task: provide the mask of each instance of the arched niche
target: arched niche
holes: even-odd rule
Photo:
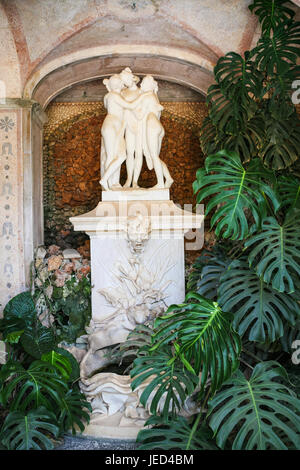
[[[157,78],[180,84],[193,89],[204,95],[205,95],[208,87],[213,81],[213,75],[211,71],[198,64],[183,60],[165,56],[143,55],[123,54],[125,55],[105,55],[101,57],[94,57],[85,59],[60,66],[46,75],[37,82],[33,76],[25,88],[25,97],[33,100],[39,103],[43,109],[58,95],[75,84],[111,75],[119,72],[127,66],[131,68],[135,74],[143,76],[143,75],[150,74]],[[39,77],[43,74],[39,71]]]

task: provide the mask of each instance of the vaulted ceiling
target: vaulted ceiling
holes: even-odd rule
[[[73,0],[0,0],[0,78],[5,84],[7,97],[33,97],[35,88],[45,81],[41,99],[46,103],[49,98],[73,83],[91,79],[111,72],[120,67],[120,58],[128,59],[135,72],[150,73],[152,61],[155,74],[163,78],[185,83],[203,92],[212,80],[212,70],[219,56],[232,50],[242,53],[253,45],[259,33],[256,18],[248,9],[249,0]],[[52,75],[59,69],[61,75]],[[295,4],[300,4],[300,0],[295,0]],[[70,66],[68,73],[64,70]],[[199,80],[194,77],[202,75]]]

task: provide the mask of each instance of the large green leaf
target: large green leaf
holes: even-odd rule
[[[262,205],[264,208],[264,194],[268,196],[276,209],[280,206],[275,193],[266,181],[272,178],[272,173],[266,170],[258,159],[252,160],[246,169],[242,164],[239,155],[234,152],[228,152],[224,150],[206,158],[205,165],[205,169],[198,170],[197,175],[197,179],[193,184],[194,193],[197,193],[197,202],[199,203],[205,198],[210,197],[206,207],[206,216],[211,210],[215,210],[214,214],[211,219],[211,228],[216,225],[215,232],[217,236],[222,234],[222,238],[243,239],[249,234],[249,221],[245,214],[245,208],[250,211],[257,225],[260,224],[262,213]]]
[[[265,119],[258,113],[246,122],[243,130],[239,131],[236,135],[230,134],[226,134],[216,127],[208,116],[203,121],[200,133],[200,142],[203,153],[207,155],[211,155],[224,149],[238,153],[241,157],[243,162],[247,162],[258,156],[258,148],[262,146],[265,138]]]
[[[41,360],[50,364],[56,367],[62,377],[68,381],[70,377],[72,371],[72,367],[68,358],[61,354],[56,351],[53,350],[51,351],[41,355]]]
[[[54,446],[53,442],[50,438],[49,433],[53,437],[58,437],[58,427],[52,422],[55,422],[55,415],[45,408],[43,406],[26,413],[19,411],[10,412],[6,418],[2,427],[0,437],[0,441],[6,446],[8,450],[51,450]]]
[[[296,208],[300,209],[300,179],[292,175],[286,176],[283,175],[278,178],[278,190],[281,200],[281,208]]]
[[[91,405],[86,401],[85,397],[82,393],[74,389],[70,389],[62,398],[61,403],[61,407],[59,411],[58,418],[58,422],[61,430],[66,432],[72,429],[72,433],[76,435],[76,425],[83,433],[85,425],[89,423],[90,417],[86,410],[92,411]]]
[[[158,416],[152,416],[145,424],[145,426],[155,426],[151,428],[145,428],[140,431],[137,437],[138,449],[141,450],[151,450],[155,449],[170,450],[217,450],[213,440],[212,431],[203,425],[201,426],[193,433],[193,429],[186,418],[179,416],[173,419],[167,424]]]
[[[266,166],[275,170],[278,170],[286,168],[292,165],[299,157],[300,135],[300,130],[299,119],[296,112],[288,119],[277,119],[267,114],[265,124],[265,137],[259,150],[259,155]]]
[[[0,371],[0,381],[5,382],[2,392],[2,399],[5,406],[9,406],[10,410],[15,411],[22,411],[26,412],[29,409],[44,406],[51,411],[61,407],[61,398],[67,392],[68,388],[65,381],[60,378],[55,367],[42,361],[34,361],[26,371],[18,362],[6,364]]]
[[[35,305],[32,298],[31,294],[27,291],[19,294],[12,298],[7,304],[4,310],[3,314],[6,319],[13,317],[21,318],[25,321],[28,326],[33,322],[36,317],[36,312]]]
[[[234,318],[233,325],[237,332],[242,336],[247,335],[251,341],[266,342],[272,342],[284,335],[284,323],[294,324],[300,316],[300,305],[291,296],[274,290],[260,278],[256,274],[248,265],[246,261],[234,260],[221,278],[220,283],[218,301],[222,308],[226,311],[234,312]]]
[[[122,343],[113,348],[110,352],[106,355],[112,363],[118,363],[119,367],[126,359],[130,359],[130,363],[127,367],[123,373],[125,374],[129,372],[133,366],[132,358],[143,356],[148,354],[148,350],[151,344],[151,339],[153,332],[153,325],[138,324],[128,335],[126,340]]]
[[[143,406],[150,403],[150,412],[153,414],[161,413],[164,420],[168,419],[169,413],[174,417],[183,405],[186,398],[193,392],[199,381],[199,377],[185,368],[182,362],[177,357],[172,354],[171,348],[168,349],[164,348],[135,359],[133,368],[130,374],[133,379],[131,386],[133,390],[137,389],[147,379],[151,377],[151,381],[144,389],[141,395],[140,400]]]
[[[71,366],[71,371],[69,379],[69,382],[73,383],[77,381],[79,379],[80,375],[80,368],[76,358],[69,351],[62,347],[57,347],[56,349],[55,347],[55,352],[59,353],[60,355],[65,357],[67,359]]]
[[[300,209],[292,209],[287,215],[284,222],[281,226],[274,217],[269,217],[263,220],[261,232],[250,238],[244,245],[252,250],[249,255],[249,264],[254,266],[258,276],[262,277],[265,282],[272,285],[272,287],[280,292],[286,292],[291,293],[295,291],[295,284],[294,275],[299,279],[300,273],[300,241],[299,237],[300,229]]]
[[[55,348],[56,344],[56,339],[53,330],[44,326],[40,322],[36,322],[36,323],[32,325],[27,327],[21,337],[20,341],[25,351],[36,359],[40,359],[42,355],[51,351]]]
[[[2,333],[4,341],[13,342],[18,342],[21,335],[26,328],[31,325],[35,321],[37,316],[35,306],[31,295],[28,291],[17,295],[10,300],[7,304],[3,312],[3,317],[0,321],[0,332]]]
[[[232,260],[226,257],[221,253],[205,252],[204,257],[202,252],[200,257],[195,262],[193,265],[193,269],[190,274],[187,286],[188,289],[195,291],[202,296],[212,300],[217,300],[217,293],[220,279],[223,273],[225,272]]]
[[[259,70],[266,71],[269,76],[276,74],[279,80],[281,76],[285,75],[289,69],[291,64],[296,64],[297,59],[299,56],[300,34],[300,22],[291,23],[288,28],[284,25],[278,28],[271,37],[267,36],[264,36],[260,38],[254,50],[255,56],[255,61]]]
[[[257,104],[255,100],[261,93],[263,77],[259,71],[255,69],[251,60],[249,60],[249,53],[245,52],[245,58],[234,52],[230,52],[219,59],[217,64],[214,69],[215,77],[217,84],[211,85],[208,90],[207,97],[207,101],[210,105],[209,116],[215,126],[216,126],[225,133],[237,135],[245,129],[247,123],[255,114],[257,110]]]
[[[228,386],[215,395],[209,404],[209,411],[210,417],[209,424],[216,435],[217,444],[223,449],[229,438],[233,439],[232,450],[264,450],[268,449],[287,450],[286,440],[299,449],[300,445],[300,416],[299,412],[300,402],[291,390],[282,381],[288,378],[285,369],[277,363],[272,361],[264,363],[260,363],[255,367],[249,380],[245,378],[241,371],[237,371],[234,377],[227,382]]]
[[[293,9],[289,8],[289,6],[292,6],[292,2],[285,0],[254,0],[252,4],[248,8],[257,15],[261,24],[262,31],[264,35],[270,36],[270,33],[276,31],[279,25],[286,23],[294,17],[295,13]]]
[[[157,318],[155,322],[156,331],[153,337],[154,345],[151,349],[159,351],[161,347],[175,341],[179,345],[178,354],[191,364],[197,374],[201,373],[200,392],[204,391],[208,377],[210,377],[212,394],[230,377],[239,365],[239,356],[241,349],[240,337],[233,329],[231,325],[232,315],[222,311],[218,304],[207,299],[196,293],[190,292],[186,297],[184,304],[170,306],[167,311],[167,315]]]

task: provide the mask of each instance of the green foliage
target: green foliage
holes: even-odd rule
[[[257,226],[260,226],[262,209],[265,205],[265,200],[264,195],[267,195],[274,205],[275,209],[278,209],[279,203],[275,193],[267,183],[272,177],[272,173],[264,168],[260,160],[256,159],[250,162],[247,169],[242,164],[239,155],[234,152],[220,151],[217,154],[207,157],[205,163],[205,170],[201,169],[197,171],[197,178],[193,185],[194,193],[197,193],[197,202],[199,203],[208,197],[211,197],[207,203],[205,215],[207,216],[213,208],[215,211],[211,219],[211,227],[216,226],[215,231],[217,236],[222,235],[223,238],[230,238],[234,240],[245,238],[249,232],[249,222],[245,214],[245,210],[248,209],[253,217]]]
[[[151,326],[144,324],[138,324],[128,335],[125,341],[119,345],[113,348],[107,355],[112,363],[116,363],[117,362],[120,366],[126,359],[130,359],[140,357],[148,354],[148,351],[151,344],[151,337],[153,333],[153,326],[151,321]],[[128,372],[132,368],[133,364],[132,361],[125,370],[124,374]]]
[[[25,321],[26,324],[31,324],[35,318],[36,312],[35,305],[31,296],[30,292],[24,292],[17,295],[10,300],[5,307],[4,311],[4,315],[7,319],[11,317],[15,317],[20,318]]]
[[[244,260],[235,260],[230,265],[228,269],[221,278],[219,290],[218,302],[225,311],[229,311],[234,313],[234,318],[233,325],[237,332],[242,336],[246,334],[251,341],[267,342],[270,343],[283,336],[285,320],[292,326],[300,316],[300,307],[296,300],[287,295],[274,290],[260,278],[256,274],[253,270],[249,269],[248,263]]]
[[[142,429],[137,436],[137,443],[140,443],[138,450],[145,450],[159,449],[166,450],[216,450],[217,448],[214,444],[212,431],[205,425],[200,426],[196,431],[192,428],[186,418],[179,416],[172,420],[170,424],[166,424],[159,416],[152,416],[145,424],[145,426],[155,426],[151,428]]]
[[[153,345],[152,350],[159,352],[163,346],[175,341],[177,346],[176,353],[186,366],[191,366],[197,375],[201,372],[200,390],[203,394],[209,376],[211,382],[210,389],[212,394],[229,378],[239,365],[239,356],[241,349],[241,344],[239,336],[233,329],[231,325],[232,315],[222,311],[218,304],[202,297],[198,293],[189,292],[186,297],[184,304],[170,306],[167,311],[167,315],[156,319],[155,325],[156,329],[153,338]]]
[[[61,406],[61,398],[67,392],[68,388],[65,382],[57,373],[56,367],[42,361],[34,361],[26,371],[18,362],[9,362],[1,368],[0,375],[0,380],[2,383],[2,398],[4,406],[8,406],[11,411],[26,411],[40,406],[44,406],[50,411],[54,411]]]
[[[280,195],[281,201],[281,208],[296,208],[300,209],[300,180],[296,177],[292,175],[287,176],[283,175],[278,178],[278,191]]]
[[[55,325],[57,329],[57,333],[59,337],[59,341],[63,341],[70,344],[74,342],[80,336],[85,333],[85,326],[89,324],[91,317],[91,286],[89,277],[83,277],[80,281],[73,275],[70,280],[66,282],[65,287],[58,287],[54,286],[52,299],[50,299],[52,313],[55,319]]]
[[[184,367],[182,361],[172,354],[171,349],[161,349],[155,353],[151,352],[147,355],[136,358],[134,362],[133,368],[130,374],[133,379],[131,386],[134,391],[148,379],[152,378],[151,382],[146,385],[140,397],[140,401],[143,406],[147,405],[149,398],[151,402],[150,411],[153,414],[161,413],[164,420],[168,420],[169,412],[174,417],[183,405],[186,397],[192,393],[197,385],[199,380],[198,376]],[[163,404],[161,405],[160,401],[163,397]]]
[[[57,347],[56,349],[55,347],[55,352],[62,356],[67,360],[71,367],[71,372],[68,381],[70,383],[74,383],[79,379],[80,375],[80,370],[79,365],[75,357],[68,351],[66,349]]]
[[[24,292],[12,298],[7,304],[3,312],[3,317],[0,321],[0,330],[2,334],[4,340],[13,343],[17,343],[19,340],[24,330],[32,325],[36,318],[36,312],[35,305],[31,296],[30,292]]]
[[[265,138],[261,145],[259,155],[266,166],[276,169],[281,169],[290,166],[298,159],[300,140],[300,128],[298,115],[295,111],[290,118],[285,120],[276,119],[276,115],[273,116],[266,113],[265,120]]]
[[[50,438],[49,433],[54,438],[58,436],[58,427],[50,422],[55,420],[55,416],[44,407],[40,407],[25,413],[21,411],[16,411],[9,413],[5,420],[0,433],[0,440],[8,450],[51,450],[54,446],[53,442]]]
[[[211,103],[209,114],[211,120],[214,125],[221,128],[223,132],[231,135],[239,132],[245,129],[245,123],[252,118],[257,110],[257,104],[250,96],[257,97],[260,92],[260,88],[263,77],[261,73],[255,69],[254,64],[249,60],[248,55],[244,58],[234,52],[230,52],[219,59],[217,67],[215,69],[215,79],[217,84],[209,87],[207,97],[207,101]]]
[[[50,352],[56,345],[56,339],[53,332],[51,328],[44,327],[40,322],[36,322],[32,325],[27,327],[21,336],[20,342],[25,351],[36,359],[40,359],[42,355]]]
[[[283,351],[291,355],[293,354],[294,350],[293,345],[295,341],[300,341],[300,318],[298,318],[296,324],[292,326],[288,324],[285,325],[284,330],[283,336],[280,339],[281,344],[282,348]]]
[[[193,269],[190,274],[187,286],[189,290],[194,291],[203,296],[211,300],[217,300],[218,290],[220,279],[222,275],[227,269],[232,260],[230,258],[226,258],[225,254],[221,251],[213,252],[203,250],[200,257],[196,259],[193,265]]]
[[[51,303],[42,289],[42,294],[50,311],[50,315],[56,312],[50,308],[60,299],[58,309],[65,303],[66,307],[65,311],[59,310],[51,326],[43,326],[39,319],[40,311],[39,296],[32,297],[30,292],[22,293],[11,300],[4,310],[4,316],[0,323],[0,330],[5,340],[9,345],[8,353],[9,361],[0,368],[0,402],[7,415],[0,437],[0,445],[10,449],[53,449],[53,444],[49,436],[51,432],[55,436],[71,429],[75,433],[75,428],[83,431],[85,423],[89,421],[89,415],[86,411],[91,411],[90,405],[74,384],[78,379],[80,374],[78,362],[69,352],[56,346],[63,336],[72,341],[83,332],[90,315],[90,281],[85,278],[80,283],[71,279],[68,288],[72,291],[59,289],[53,292],[55,300]],[[66,334],[62,334],[65,328]],[[35,301],[38,305],[36,309]]]
[[[61,398],[61,405],[60,409],[58,413],[58,421],[60,429],[63,433],[72,429],[72,434],[76,435],[76,425],[83,433],[85,426],[85,422],[89,423],[89,415],[86,410],[92,411],[91,405],[86,401],[85,397],[82,393],[75,389],[71,389]]]
[[[61,354],[56,351],[52,350],[52,351],[46,353],[41,356],[41,360],[48,363],[57,368],[62,377],[63,377],[68,381],[72,372],[72,367],[69,360],[65,356]]]
[[[282,225],[273,217],[268,217],[263,220],[261,231],[246,241],[245,245],[247,248],[251,247],[251,251],[249,255],[250,266],[254,266],[258,276],[262,277],[266,283],[270,283],[275,290],[291,293],[295,291],[295,285],[294,276],[300,277],[300,241],[299,237],[300,227],[300,209],[295,209],[288,212]]]
[[[299,401],[294,394],[283,382],[288,378],[285,369],[277,363],[271,362],[260,363],[255,367],[249,380],[247,380],[240,370],[227,382],[227,386],[216,395],[209,404],[210,426],[216,435],[217,445],[223,449],[228,440],[232,440],[231,445],[233,450],[267,450],[271,449],[282,450],[288,450],[287,445],[292,445],[299,449],[300,444],[299,431],[300,422],[299,407]]]
[[[249,7],[250,11],[254,12],[258,16],[261,26],[263,35],[269,36],[273,32],[277,30],[277,28],[290,20],[294,17],[295,13],[288,5],[292,6],[292,2],[285,0],[254,0],[252,4]]]
[[[262,29],[262,35],[253,49],[242,56],[232,51],[219,59],[214,69],[215,83],[209,87],[207,97],[209,116],[203,123],[200,135],[200,140],[203,152],[209,155],[223,149],[240,153],[243,163],[258,157],[270,168],[277,170],[289,167],[298,159],[298,150],[300,142],[300,133],[299,118],[291,100],[292,84],[299,76],[299,66],[296,61],[299,56],[300,32],[300,23],[293,21],[294,11],[289,8],[290,2],[279,0],[255,0],[249,8],[258,16]]]

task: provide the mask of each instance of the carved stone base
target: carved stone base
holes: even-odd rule
[[[167,200],[168,190],[150,190],[107,191],[102,193],[107,200],[99,203],[96,209],[86,214],[70,219],[76,230],[85,231],[91,237],[92,311],[92,321],[87,329],[88,337],[88,350],[81,363],[81,389],[91,404],[93,410],[90,423],[83,434],[93,437],[124,438],[135,438],[149,416],[149,410],[142,407],[140,403],[140,389],[132,393],[130,377],[111,373],[96,373],[108,365],[105,356],[106,347],[126,341],[128,335],[138,324],[142,324],[158,316],[171,304],[183,303],[185,295],[184,251],[184,233],[193,228],[200,228],[203,223],[203,216],[180,210],[172,201]],[[139,388],[146,387],[144,382]],[[117,199],[120,192],[122,197]],[[140,197],[138,201],[136,192]],[[149,199],[153,195],[153,200]]]
[[[97,416],[93,417],[90,422],[85,428],[84,432],[81,434],[84,436],[97,438],[101,438],[122,439],[127,440],[129,439],[136,440],[138,433],[144,426],[144,420],[140,420],[132,421],[126,425],[124,419],[122,425],[119,424],[122,419],[122,413],[117,413],[114,415],[109,417]]]

